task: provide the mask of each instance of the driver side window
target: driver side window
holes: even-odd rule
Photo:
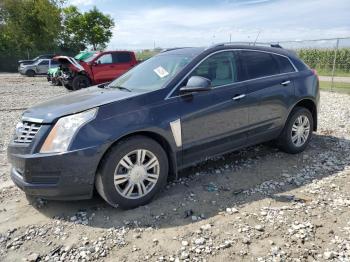
[[[216,87],[233,83],[237,81],[237,73],[238,69],[237,64],[237,57],[235,53],[231,51],[225,51],[227,52],[222,52],[211,56],[201,63],[190,75],[188,79],[192,76],[199,76],[204,77],[211,80],[211,86]]]
[[[105,54],[103,55],[96,60],[97,64],[111,64],[112,62],[112,55],[110,54]]]

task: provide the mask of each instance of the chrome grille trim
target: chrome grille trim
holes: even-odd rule
[[[38,132],[41,126],[41,124],[28,122],[23,122],[23,127],[20,132],[18,132],[16,131],[14,142],[17,143],[31,143],[35,136]]]

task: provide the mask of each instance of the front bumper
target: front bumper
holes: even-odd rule
[[[58,80],[63,84],[61,85],[68,86],[72,86],[72,79],[73,81],[72,77],[66,74],[62,74],[62,75],[58,77]]]
[[[16,146],[10,145],[8,151],[9,162],[12,164],[11,177],[14,183],[27,194],[49,199],[66,200],[84,199],[91,198],[93,192],[95,175],[101,157],[104,151],[96,147],[89,148],[58,154],[16,154]]]
[[[23,75],[27,74],[26,73],[26,69],[24,68],[18,68],[18,72]]]

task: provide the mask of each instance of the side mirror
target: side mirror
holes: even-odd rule
[[[194,76],[190,77],[185,87],[180,88],[180,93],[185,93],[200,92],[207,91],[211,90],[211,80],[208,79],[200,76]]]

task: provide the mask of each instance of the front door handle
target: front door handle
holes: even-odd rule
[[[285,80],[287,81],[283,81],[281,84],[281,85],[286,86],[292,82],[289,80]]]
[[[237,95],[232,98],[234,100],[238,100],[242,99],[247,95],[244,94],[240,94],[242,95]]]

